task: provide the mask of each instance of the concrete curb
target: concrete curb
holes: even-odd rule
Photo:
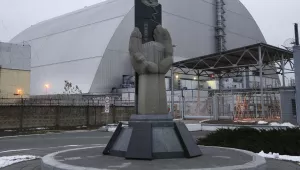
[[[268,167],[266,167],[266,162],[265,158],[262,157],[257,154],[254,153],[249,151],[239,149],[231,148],[220,147],[212,146],[203,146],[206,147],[213,147],[215,148],[226,149],[241,152],[249,155],[252,156],[253,160],[252,161],[242,165],[238,165],[225,167],[220,168],[200,169],[203,170],[242,170],[240,169],[247,170],[264,170]]]
[[[66,150],[53,153],[50,154],[45,156],[41,159],[41,170],[112,170],[110,169],[100,169],[96,168],[82,167],[65,164],[62,163],[56,160],[55,159],[54,157],[59,154],[68,152],[81,150],[97,148],[103,147],[105,146],[97,146],[95,147],[89,147],[73,149]],[[265,170],[266,168],[266,160],[262,157],[252,152],[238,149],[220,147],[210,146],[201,146],[204,147],[211,147],[231,150],[244,153],[245,154],[250,155],[253,159],[252,161],[242,165],[229,166],[225,167],[210,168],[194,169],[184,169],[187,170],[242,170],[240,169],[247,170]]]

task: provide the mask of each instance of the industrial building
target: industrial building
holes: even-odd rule
[[[29,45],[24,45],[5,43],[0,42],[0,98],[13,98],[28,97],[30,88],[30,59],[31,51]]]
[[[129,37],[134,26],[134,0],[108,0],[101,3],[51,19],[42,22],[32,26],[19,34],[10,41],[12,43],[30,45],[32,50],[31,61],[31,74],[30,95],[58,94],[63,93],[64,84],[65,80],[77,85],[84,94],[104,94],[112,92],[112,89],[117,89],[131,87],[134,79],[132,78],[133,72],[128,54],[128,43]],[[163,26],[169,30],[173,39],[175,55],[173,60],[178,61],[245,46],[258,43],[266,43],[264,37],[255,21],[249,12],[239,0],[191,0],[187,1],[179,0],[159,0],[163,7]],[[194,77],[185,78],[179,76],[175,87],[179,89],[184,87],[188,89],[196,89],[198,85]],[[234,80],[223,80],[229,82],[234,81],[230,84],[222,85],[226,88],[237,88],[245,86],[244,79],[236,79]],[[202,88],[219,88],[218,81],[205,81],[200,83]],[[278,84],[278,75],[265,80],[269,84],[275,86]],[[166,76],[167,87],[170,87],[170,74]]]
[[[172,68],[165,78],[169,109],[175,118],[228,119],[240,120],[249,119],[265,119],[269,121],[283,121],[296,122],[296,112],[295,89],[294,82],[290,88],[285,81],[285,72],[294,73],[293,52],[268,45],[259,27],[245,6],[238,0],[158,0],[162,5],[162,19],[163,27],[167,28],[172,36],[174,49],[174,63]],[[100,99],[105,96],[112,95],[119,100],[117,104],[134,106],[134,93],[135,79],[128,52],[129,38],[134,26],[134,0],[107,0],[101,3],[41,22],[25,30],[12,39],[10,43],[30,46],[31,52],[30,95],[43,98],[45,94],[60,97],[64,91],[65,81],[78,86],[82,95],[72,95],[72,97]],[[287,65],[291,66],[289,71],[285,69]]]

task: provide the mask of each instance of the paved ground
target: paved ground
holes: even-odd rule
[[[19,137],[4,138],[0,138],[0,156],[25,155],[23,154],[30,155],[41,156],[41,157],[54,152],[68,149],[86,147],[98,145],[107,143],[112,133],[106,132],[94,131],[89,132],[75,132],[59,134],[35,135],[31,136]],[[269,170],[300,170],[300,166],[294,163],[272,160],[267,161]],[[2,169],[4,170],[40,170],[40,160],[35,160],[16,164]],[[203,137],[210,132],[192,132],[194,137],[198,136]]]
[[[267,161],[267,165],[268,169],[266,170],[300,170],[300,166],[295,163],[291,162],[280,161],[272,159],[266,159]]]
[[[241,152],[220,148],[208,147],[204,147],[200,146],[203,156],[190,159],[162,159],[150,161],[127,160],[123,158],[110,156],[104,156],[101,154],[104,148],[102,147],[98,147],[87,149],[72,151],[64,153],[57,154],[55,157],[56,160],[64,164],[72,165],[82,167],[89,167],[101,169],[120,169],[117,167],[122,167],[121,170],[140,170],[142,166],[144,170],[158,170],[160,169],[171,170],[194,169],[203,168],[224,167],[229,166],[242,165],[250,162],[254,159],[249,155]]]

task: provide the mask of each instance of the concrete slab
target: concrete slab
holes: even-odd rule
[[[42,170],[90,170],[107,170],[111,169],[134,170],[154,170],[152,169],[161,170],[180,170],[184,169],[187,170],[191,169],[196,170],[233,170],[237,169],[258,170],[266,170],[266,160],[263,158],[251,152],[241,150],[216,147],[209,147],[199,146],[203,153],[203,156],[190,159],[163,159],[150,161],[128,160],[119,157],[107,156],[102,156],[103,147],[94,147],[75,149],[58,152],[46,156],[42,158]]]

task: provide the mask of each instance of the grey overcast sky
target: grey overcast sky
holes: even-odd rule
[[[81,8],[101,2],[102,0],[0,0],[0,41],[7,42],[24,29],[41,21],[55,17]],[[257,22],[269,44],[277,46],[281,46],[287,38],[293,38],[293,23],[300,23],[300,0],[240,0],[246,6]]]

